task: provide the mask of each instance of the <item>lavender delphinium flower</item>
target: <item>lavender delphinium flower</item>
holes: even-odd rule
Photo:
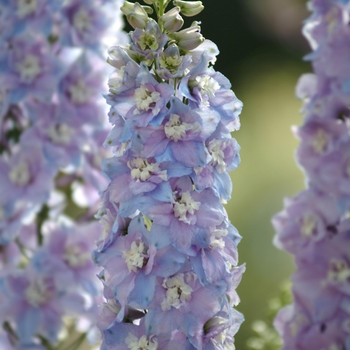
[[[350,94],[349,86],[350,70],[348,59],[350,53],[349,36],[350,1],[311,0],[308,5],[313,14],[305,23],[304,32],[314,51],[305,58],[311,61],[315,74],[307,74],[301,78],[297,87],[297,95],[304,100],[303,112],[306,116],[303,125],[294,131],[301,142],[297,152],[297,159],[307,177],[307,189],[295,197],[285,201],[285,210],[274,217],[273,221],[277,234],[275,241],[278,246],[294,255],[297,269],[293,277],[293,288],[294,303],[281,310],[275,320],[275,325],[284,342],[283,349],[312,349],[333,350],[350,349],[350,283],[350,226],[349,222],[350,200],[350,131],[349,116]]]
[[[105,97],[110,107],[109,118],[114,127],[105,140],[105,146],[113,146],[114,156],[104,160],[102,168],[110,183],[102,195],[103,202],[97,216],[103,225],[104,233],[93,255],[94,262],[103,269],[98,276],[104,286],[104,295],[107,300],[101,307],[98,325],[102,335],[101,350],[148,349],[204,349],[208,350],[234,348],[234,336],[243,320],[243,316],[233,308],[239,301],[236,288],[245,269],[244,265],[238,267],[237,245],[241,238],[228,219],[223,203],[230,198],[232,185],[227,171],[234,169],[239,165],[239,146],[229,133],[239,128],[239,115],[242,105],[231,90],[229,81],[212,67],[218,53],[217,47],[201,35],[198,21],[185,30],[181,15],[192,16],[202,11],[202,2],[173,1],[175,7],[166,13],[170,0],[144,1],[154,8],[126,1],[121,9],[134,30],[130,33],[131,45],[110,47],[108,61],[115,69],[109,79],[109,92]]]

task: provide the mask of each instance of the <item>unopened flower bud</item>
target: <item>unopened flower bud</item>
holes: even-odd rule
[[[145,3],[149,5],[153,5],[157,0],[144,0]]]
[[[190,1],[174,0],[173,2],[174,6],[176,6],[180,7],[181,11],[181,13],[185,16],[189,17],[194,16],[200,13],[204,8],[201,1]]]
[[[126,0],[121,8],[121,10],[126,17],[129,23],[135,30],[137,28],[144,29],[149,19],[148,15],[145,9],[138,3],[137,2],[133,4],[127,1]]]
[[[131,13],[134,9],[134,3],[128,2],[129,1],[124,1],[124,2],[121,8],[120,9],[124,15],[127,15]]]
[[[154,12],[152,7],[148,6],[146,6],[142,5],[142,7],[149,15],[152,14],[154,13],[152,12]]]
[[[180,15],[180,9],[179,7],[175,7],[169,11],[162,16],[160,17],[160,21],[163,25],[164,29],[169,32],[175,32],[179,30],[183,25],[184,21],[182,17]]]
[[[220,333],[230,326],[230,324],[229,320],[219,316],[215,316],[210,319],[204,324],[203,328],[204,334],[214,336]]]
[[[197,47],[205,40],[203,36],[201,35],[200,30],[201,29],[197,21],[196,21],[192,23],[191,27],[182,30],[178,32],[174,33],[171,34],[171,39],[175,40],[178,46],[182,49],[187,51],[190,50],[194,49]]]

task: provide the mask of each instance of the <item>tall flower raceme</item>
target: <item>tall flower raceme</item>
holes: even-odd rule
[[[103,40],[113,35],[115,44],[123,38],[121,13],[117,18],[118,1],[98,0],[94,1],[78,0],[61,1],[51,0],[0,0],[0,67],[1,72],[0,101],[0,192],[0,325],[0,349],[52,349],[56,345],[63,349],[64,332],[80,331],[83,335],[69,347],[76,349],[81,341],[92,328],[97,310],[97,304],[101,302],[102,290],[95,276],[98,271],[90,259],[99,228],[93,217],[98,207],[99,198],[97,191],[108,185],[100,170],[100,161],[109,154],[100,146],[111,128],[105,120],[105,104],[101,94],[107,74],[102,57],[104,50]],[[72,203],[82,207],[76,223],[71,217]]]
[[[303,109],[305,116],[304,124],[295,130],[301,142],[297,154],[297,158],[307,177],[307,189],[293,198],[285,200],[285,210],[274,217],[273,222],[277,232],[276,241],[277,245],[294,255],[297,269],[293,277],[293,289],[294,303],[279,312],[274,324],[284,340],[284,349],[314,349],[331,350],[350,349],[350,222],[349,218],[350,206],[350,130],[349,117],[350,95],[350,67],[349,63],[350,47],[350,1],[313,0],[308,3],[313,15],[305,22],[304,33],[314,51],[306,57],[312,62],[314,73],[302,76],[297,87],[297,94],[305,101]]]
[[[239,146],[229,133],[238,129],[242,104],[231,90],[229,80],[214,70],[213,65],[219,52],[215,44],[203,38],[198,21],[182,30],[184,21],[181,15],[194,16],[204,9],[200,1],[173,1],[174,8],[168,9],[169,0],[147,0],[145,6],[125,1],[121,9],[134,30],[130,33],[131,43],[126,46],[114,46],[109,49],[109,62],[115,69],[109,80],[109,93],[105,96],[110,108],[109,117],[113,127],[104,144],[113,147],[114,156],[103,161],[102,168],[110,182],[103,194],[103,202],[97,215],[103,225],[104,233],[93,256],[97,265],[103,267],[99,277],[103,284],[106,302],[102,304],[98,325],[102,334],[101,350],[138,349],[230,349],[234,347],[234,337],[244,317],[232,307],[240,302],[236,290],[245,266],[237,266],[237,245],[241,238],[229,220],[222,204],[230,198],[232,184],[228,172],[239,165]]]

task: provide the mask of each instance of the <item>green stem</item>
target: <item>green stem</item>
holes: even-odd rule
[[[41,246],[43,243],[43,236],[41,230],[42,232],[42,226],[44,222],[48,217],[49,211],[49,207],[45,204],[44,204],[41,209],[37,216],[36,222],[37,224],[37,241],[39,246]]]
[[[66,350],[77,350],[79,347],[84,341],[86,337],[87,333],[84,333],[82,334],[65,349]]]
[[[8,333],[8,338],[11,344],[11,345],[15,346],[16,345],[18,341],[18,337],[14,330],[13,329],[11,325],[8,321],[6,321],[3,323],[3,327],[4,331]]]
[[[174,78],[174,96],[176,96],[177,86],[177,78]]]
[[[40,335],[37,335],[40,340],[42,345],[48,350],[55,350],[54,346],[44,337]]]
[[[15,240],[15,242],[19,249],[22,255],[23,255],[29,262],[30,258],[27,254],[26,249],[25,251],[25,246],[19,241],[18,236]]]
[[[170,2],[172,0],[167,0],[165,1],[164,10],[165,10]]]
[[[164,0],[159,0],[159,7],[158,18],[162,16],[163,16],[164,12]]]

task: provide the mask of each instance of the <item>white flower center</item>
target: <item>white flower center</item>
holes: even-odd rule
[[[192,288],[187,284],[185,283],[184,278],[184,274],[180,273],[176,275],[176,276],[164,279],[162,286],[167,290],[165,299],[161,302],[161,307],[163,311],[169,310],[173,307],[179,309],[183,303],[191,299]]]
[[[208,321],[206,323],[204,326],[204,330],[206,334],[210,332],[213,328],[219,327],[226,324],[228,320],[224,318],[219,316],[214,317]],[[235,347],[232,348],[232,344],[228,344],[226,343],[227,333],[227,328],[224,329],[224,330],[213,337],[213,339],[215,339],[217,343],[221,345],[220,349],[225,350],[235,350]]]
[[[332,8],[327,14],[325,17],[325,21],[326,25],[328,22],[328,34],[331,35],[339,22],[338,17],[338,13],[337,8]]]
[[[117,315],[120,312],[121,308],[116,302],[114,299],[109,299],[108,301],[103,303],[103,305],[107,306],[109,310],[113,312],[113,313]]]
[[[187,191],[182,193],[180,198],[176,200],[173,207],[174,209],[174,213],[175,217],[184,222],[188,224],[190,224],[190,219],[186,216],[189,214],[193,215],[195,211],[199,209],[201,203],[193,200],[189,192]]]
[[[43,278],[38,278],[31,281],[29,286],[25,290],[24,294],[27,300],[32,306],[37,307],[47,302],[48,299],[52,297],[53,292],[51,291],[49,287],[46,283]]]
[[[196,175],[200,175],[202,172],[204,168],[205,167],[196,167],[192,169],[194,170]]]
[[[47,133],[49,137],[52,141],[53,142],[58,144],[67,145],[71,142],[72,136],[73,136],[75,132],[73,128],[69,127],[67,124],[63,123],[61,124],[55,125],[51,125],[47,132]]]
[[[157,50],[159,46],[156,38],[152,35],[146,32],[145,32],[139,36],[138,44],[143,51],[144,51],[147,49],[153,50]]]
[[[35,0],[18,0],[17,4],[17,8],[16,15],[20,18],[22,18],[36,11],[37,1]]]
[[[32,54],[27,54],[22,62],[17,65],[17,70],[20,74],[20,79],[23,81],[31,81],[34,79],[41,73],[40,62],[38,57]]]
[[[77,12],[74,17],[73,20],[73,25],[78,31],[83,32],[90,29],[91,27],[91,20],[90,16],[88,12],[85,8],[81,7]]]
[[[28,184],[30,180],[31,176],[30,172],[29,171],[27,163],[23,161],[21,161],[14,166],[13,166],[11,170],[8,175],[11,182],[19,186],[24,186]]]
[[[112,92],[117,93],[118,93],[118,91],[123,84],[123,80],[125,72],[125,66],[115,70],[110,76],[108,82],[109,87]]]
[[[125,340],[125,342],[130,350],[156,350],[158,346],[158,342],[156,338],[152,336],[148,339],[146,335],[144,335],[139,339],[135,336],[132,334],[130,332]]]
[[[86,86],[82,80],[78,80],[77,84],[72,84],[68,89],[70,94],[70,98],[73,103],[79,104],[87,102],[91,96],[91,90]]]
[[[135,103],[136,101],[137,110],[134,111],[134,114],[138,114],[142,111],[147,111],[155,106],[157,101],[160,99],[160,93],[156,91],[151,92],[143,85],[140,86],[140,87],[135,90],[134,97]],[[158,113],[160,109],[157,109],[153,111],[154,115]]]
[[[108,232],[110,232],[113,226],[114,220],[115,222],[115,217],[111,214],[110,210],[107,208],[105,213],[103,214],[102,214],[100,209],[97,214],[95,216],[96,218],[100,218],[100,221],[99,221],[102,226],[103,230],[103,238],[107,237]]]
[[[146,181],[153,175],[157,173],[157,176],[161,178],[162,180],[166,181],[167,179],[167,174],[166,170],[162,171],[159,171],[159,164],[157,163],[150,163],[146,160],[141,158],[137,158],[127,162],[128,167],[131,169],[131,178],[137,181]]]
[[[350,270],[349,266],[345,260],[341,259],[331,259],[330,264],[327,276],[327,280],[332,283],[335,284],[339,284],[350,283]]]
[[[134,240],[131,245],[130,250],[123,252],[123,257],[127,265],[129,272],[134,271],[132,272],[137,272],[137,269],[143,267],[144,263],[146,257],[148,252],[144,245],[142,241],[135,242]]]
[[[81,248],[77,245],[70,245],[65,248],[65,253],[63,256],[63,258],[67,264],[73,268],[83,267],[90,258],[90,253],[88,252],[82,252]]]
[[[200,123],[196,122],[192,124],[185,123],[180,121],[180,116],[176,114],[171,114],[168,122],[165,124],[164,129],[167,138],[172,140],[176,142],[186,136],[186,132],[190,130],[197,131],[200,129]]]
[[[312,147],[316,153],[321,154],[326,152],[324,151],[326,151],[329,139],[329,137],[326,132],[322,129],[318,129],[316,133],[312,139],[311,144]]]
[[[195,78],[197,85],[198,88],[203,96],[205,96],[210,99],[215,97],[215,95],[216,91],[220,89],[220,86],[218,82],[214,79],[208,75],[204,75],[202,76],[198,76]],[[204,101],[202,101],[203,104],[208,105],[208,102]]]
[[[210,238],[210,247],[213,249],[218,248],[223,249],[225,246],[225,241],[221,238],[227,236],[228,232],[228,230],[224,229],[217,229],[213,231]]]
[[[318,216],[315,214],[311,212],[308,212],[304,214],[302,221],[301,228],[301,232],[304,236],[309,237],[310,237],[315,233],[316,225],[318,220]]]
[[[295,337],[304,326],[309,324],[309,322],[305,315],[301,314],[297,314],[294,319],[289,325],[292,336],[294,336]]]
[[[159,60],[160,66],[164,68],[169,70],[170,72],[174,73],[176,72],[178,67],[181,63],[181,61],[182,61],[180,56],[167,56],[164,54],[162,55],[161,55]]]
[[[227,329],[226,329],[220,333],[213,338],[217,341],[217,343],[221,345],[223,350],[235,350],[235,348],[231,348],[231,345],[229,344],[224,344],[227,336]]]
[[[224,161],[224,153],[222,149],[221,150],[222,142],[222,141],[214,139],[210,141],[208,146],[208,150],[212,157],[212,159],[210,163],[212,166],[216,167],[219,173],[226,171],[226,164]]]

